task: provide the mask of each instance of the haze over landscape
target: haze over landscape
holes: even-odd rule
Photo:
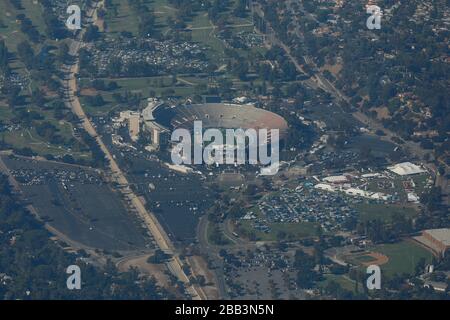
[[[0,300],[255,300],[448,300],[450,291],[449,132],[450,11],[448,0],[406,1],[282,0],[0,0]],[[255,309],[238,309],[246,314],[274,314],[269,305],[255,304]],[[184,304],[174,314],[207,316],[208,310],[186,309]]]

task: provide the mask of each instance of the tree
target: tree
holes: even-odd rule
[[[17,52],[20,59],[26,66],[29,69],[33,69],[35,60],[35,55],[34,51],[30,45],[27,41],[23,41],[18,44],[17,48]]]

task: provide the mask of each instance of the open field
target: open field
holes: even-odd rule
[[[127,1],[113,0],[112,5],[117,8],[117,14],[115,13],[115,9],[108,10],[106,18],[107,28],[108,33],[113,34],[117,34],[121,32],[131,32],[134,36],[138,35],[139,26],[139,22],[135,14]],[[169,17],[174,17],[176,13],[176,9],[170,6],[166,0],[146,0],[142,2],[154,11],[156,18],[156,22],[163,34],[168,30],[166,22]]]
[[[372,264],[380,266],[381,270],[384,275],[391,276],[395,274],[414,274],[417,263],[423,258],[427,264],[432,262],[433,254],[410,239],[405,239],[395,243],[381,244],[369,246],[364,249],[361,249],[357,247],[340,248],[341,253],[337,255],[339,259],[359,268],[361,272],[365,272],[367,266]]]
[[[20,1],[23,9],[18,10],[13,7],[9,1],[0,1],[1,21],[4,27],[0,27],[0,39],[4,40],[12,57],[10,61],[10,66],[13,72],[22,76],[30,82],[21,93],[22,96],[29,95],[32,89],[36,89],[38,85],[36,82],[31,80],[29,71],[25,67],[22,62],[15,58],[17,51],[17,45],[26,40],[33,48],[37,55],[44,46],[55,44],[55,42],[46,39],[46,29],[43,14],[43,8],[38,1]],[[9,132],[9,131],[0,133],[0,137],[7,143],[16,148],[23,148],[27,147],[40,155],[50,154],[54,156],[59,156],[70,153],[76,158],[89,158],[89,153],[80,152],[72,149],[64,143],[58,144],[50,144],[47,139],[39,136],[33,127]],[[44,119],[35,121],[34,125],[44,121],[48,121],[57,128],[58,134],[66,142],[73,138],[72,133],[72,127],[66,122],[60,122],[53,116],[53,112],[44,110],[33,105],[27,105],[27,112],[33,111],[39,113]],[[40,35],[46,41],[41,41],[34,43],[22,32],[19,21],[16,17],[21,14],[24,15],[32,21],[32,25],[37,29]],[[7,125],[14,121],[21,107],[16,107],[14,111],[6,105],[6,101],[2,101],[0,108],[0,121]],[[26,98],[26,103],[30,103],[29,98]],[[51,103],[51,98],[47,100]]]
[[[418,213],[414,208],[397,205],[385,204],[376,204],[374,203],[370,204],[364,203],[354,205],[360,214],[361,221],[375,220],[378,219],[385,221],[391,221],[394,214],[400,214],[404,215],[409,218],[415,217]]]
[[[90,81],[84,78],[80,80],[81,88],[89,88],[90,94],[93,95],[99,94],[103,97],[105,104],[101,106],[92,106],[87,103],[85,96],[85,91],[81,90],[81,101],[86,110],[89,115],[100,116],[106,115],[109,112],[121,108],[127,108],[125,104],[119,104],[113,99],[113,95],[118,93],[123,95],[127,92],[134,94],[139,94],[141,97],[141,102],[144,104],[146,99],[154,94],[158,97],[172,96],[183,97],[192,97],[196,90],[195,86],[202,83],[206,85],[207,81],[201,77],[187,76],[177,76],[177,80],[175,84],[172,83],[172,76],[166,76],[145,77],[127,78],[116,78],[112,79],[102,78],[98,78],[108,83],[114,80],[118,85],[118,89],[110,91],[99,91],[90,88]]]
[[[39,155],[43,156],[47,155],[62,156],[69,154],[75,158],[89,160],[91,156],[89,152],[77,147],[82,145],[75,139],[72,124],[64,120],[56,120],[51,110],[44,110],[34,106],[28,106],[26,110],[30,112],[32,111],[42,116],[42,119],[34,120],[31,127],[22,127],[18,130],[0,132],[0,138],[15,148],[29,148]],[[61,137],[61,141],[51,143],[48,138],[40,136],[36,131],[36,126],[44,122],[47,122],[54,126],[57,130],[55,134]],[[12,109],[5,106],[0,106],[0,121],[4,124],[17,123],[17,107],[14,112]],[[20,121],[18,125],[23,125]]]
[[[405,273],[410,274],[414,273],[416,266],[420,259],[425,258],[426,263],[430,263],[433,255],[427,250],[412,241],[412,240],[407,239],[396,243],[390,244],[382,244],[369,247],[365,250],[360,250],[356,252],[346,254],[343,258],[347,262],[360,267],[363,272],[369,264],[375,264],[380,266],[382,273],[388,276],[391,276],[397,273],[400,274]]]
[[[382,140],[379,136],[374,135],[365,134],[351,138],[346,146],[346,149],[356,150],[360,150],[369,149],[373,156],[388,156],[394,152],[396,145],[390,142]]]
[[[45,25],[42,14],[43,9],[37,1],[33,1],[21,1],[23,10],[16,10],[9,1],[0,1],[0,12],[2,12],[1,20],[5,26],[2,29],[0,26],[0,39],[4,39],[9,51],[13,53],[17,53],[17,44],[27,40],[36,52],[44,45],[42,41],[36,44],[30,41],[27,35],[20,31],[20,23],[16,19],[16,15],[23,14],[32,21],[32,25],[37,29],[41,36],[45,36]],[[10,67],[20,74],[26,74],[27,72],[22,62],[14,60],[10,63]],[[49,43],[53,43],[51,40]]]
[[[355,293],[356,284],[354,280],[350,279],[347,275],[341,275],[327,274],[323,277],[326,278],[322,281],[318,283],[319,287],[324,288],[331,282],[335,282],[337,283],[343,288],[354,293]]]
[[[18,44],[23,41],[28,39],[28,37],[20,31],[20,25],[16,18],[17,14],[24,14],[31,20],[33,24],[38,30],[42,34],[44,30],[44,23],[41,15],[42,10],[41,6],[33,1],[23,1],[22,6],[25,10],[17,10],[11,5],[9,1],[0,1],[0,10],[2,13],[2,21],[6,28],[0,28],[0,36],[5,42],[10,52],[15,52]]]
[[[113,14],[114,10],[108,10],[107,17],[106,16],[107,29],[108,33],[114,34],[115,33],[119,33],[123,31],[131,32],[133,35],[137,35],[138,31],[138,23],[137,19],[134,19],[132,11],[127,1],[121,1],[115,0],[110,2],[117,8],[117,15]]]
[[[277,236],[280,232],[285,234],[285,239],[290,239],[294,240],[299,239],[315,236],[317,233],[317,226],[311,223],[304,222],[300,223],[269,223],[268,226],[270,227],[271,231],[267,233],[257,230],[253,227],[249,221],[241,221],[240,226],[245,232],[247,234],[254,233],[256,240],[261,241],[275,241],[278,239]]]
[[[406,240],[393,244],[384,244],[376,246],[370,250],[379,252],[387,256],[389,260],[386,264],[381,267],[382,271],[388,275],[392,275],[396,273],[413,273],[417,264],[421,258],[425,258],[427,263],[430,263],[432,259],[432,254],[428,251],[420,246],[411,241]]]

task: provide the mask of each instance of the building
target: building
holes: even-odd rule
[[[421,167],[412,163],[408,162],[403,162],[387,168],[388,170],[397,174],[401,176],[411,175],[423,173],[424,173],[428,172]]]
[[[320,183],[318,184],[317,184],[313,187],[320,190],[332,192],[336,191],[336,188],[333,186],[328,184]]]
[[[421,236],[415,238],[415,239],[435,252],[441,256],[445,256],[446,252],[450,249],[450,228],[443,228],[439,229],[432,229],[424,230]]]
[[[343,175],[338,175],[340,176],[330,176],[323,178],[323,181],[330,183],[339,184],[345,183],[349,182],[349,180],[347,176]]]
[[[129,111],[122,111],[124,112],[120,112],[120,116],[116,121],[122,123],[126,121],[128,122],[128,126],[130,138],[134,141],[137,141],[140,131],[140,117],[141,117],[139,112]]]
[[[167,128],[157,122],[154,116],[154,111],[164,104],[158,101],[158,100],[153,98],[149,98],[147,107],[142,111],[142,115],[144,124],[144,129],[151,134],[150,135],[151,145],[152,149],[159,149],[161,142],[161,135],[168,132]]]

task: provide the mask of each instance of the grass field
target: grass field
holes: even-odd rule
[[[9,52],[16,53],[18,44],[24,41],[28,41],[28,37],[20,31],[20,24],[16,20],[16,16],[21,13],[27,14],[25,15],[32,20],[34,27],[36,24],[30,15],[24,10],[17,10],[7,1],[0,1],[0,12],[2,12],[1,20],[3,23],[4,27],[0,29],[0,39],[4,40]],[[15,59],[10,62],[10,66],[13,70],[19,74],[23,75],[27,74],[24,64],[18,60]],[[34,46],[35,50],[38,46],[34,45],[30,42]]]
[[[117,16],[114,12],[114,10],[109,10],[106,19],[107,29],[108,33],[117,34],[124,31],[131,32],[134,36],[138,35],[139,22],[135,14],[127,1],[119,0],[113,0],[112,3],[117,9]],[[174,17],[176,13],[176,9],[170,6],[166,0],[146,0],[142,2],[153,10],[156,17],[156,21],[163,34],[168,30],[166,21],[170,17]]]
[[[0,12],[2,12],[1,20],[4,26],[0,31],[0,38],[4,40],[10,53],[16,53],[18,44],[23,41],[27,41],[34,49],[36,53],[45,45],[55,43],[47,40],[35,44],[31,42],[27,36],[20,31],[20,24],[16,18],[18,14],[23,14],[32,21],[33,26],[37,29],[41,36],[45,39],[45,25],[42,13],[43,9],[38,1],[21,1],[23,9],[19,10],[15,9],[9,1],[0,1]],[[61,155],[68,152],[67,147],[60,145],[52,145],[42,139],[37,134],[33,128],[17,131],[1,133],[2,138],[8,143],[18,148],[28,147],[39,154],[43,155],[48,154],[57,155]],[[61,136],[66,140],[72,138],[72,127],[66,123],[61,123],[54,118],[52,112],[45,111],[33,106],[27,106],[28,110],[32,110],[39,113],[48,121],[57,127]],[[10,66],[13,71],[29,78],[29,74],[22,62],[16,59],[11,59]],[[6,106],[0,106],[0,121],[7,123],[11,121],[15,116],[13,111]],[[85,157],[89,155],[83,154],[72,151],[75,157]],[[35,89],[38,85],[34,82],[31,82],[29,88]],[[21,91],[23,95],[30,94],[30,90]]]
[[[432,254],[428,251],[420,246],[410,241],[405,240],[394,244],[382,244],[370,249],[372,251],[379,252],[387,256],[390,259],[387,263],[381,266],[381,270],[388,275],[392,275],[396,273],[413,273],[417,264],[421,258],[425,258],[428,264],[432,261]]]
[[[215,229],[213,224],[210,221],[207,226],[206,233],[207,238],[209,243],[216,245],[223,246],[229,245],[233,243],[225,236],[225,235],[222,230],[219,230],[222,236],[223,243],[219,244],[214,241],[213,237],[217,231],[217,229]]]
[[[66,154],[70,154],[75,158],[90,160],[90,152],[80,152],[71,148],[70,143],[73,137],[73,127],[69,122],[55,119],[51,110],[43,110],[33,106],[30,106],[26,109],[32,111],[39,113],[43,118],[43,120],[35,120],[30,128],[24,128],[14,131],[7,131],[0,133],[0,138],[9,144],[16,148],[29,148],[40,155],[45,155],[50,154],[54,156],[62,156]],[[58,144],[51,144],[44,138],[38,135],[35,129],[36,124],[46,121],[57,127],[57,134],[64,139],[64,143]],[[4,106],[0,106],[0,121],[7,123],[11,122],[15,116],[11,108]]]
[[[13,116],[11,108],[5,105],[1,105],[3,106],[0,106],[0,121],[10,121],[10,120]]]
[[[15,52],[17,46],[21,41],[28,40],[27,36],[20,31],[20,24],[16,20],[16,16],[21,13],[25,15],[32,20],[34,26],[38,28],[39,32],[43,31],[42,30],[42,24],[40,12],[41,8],[39,4],[34,4],[33,1],[23,1],[22,5],[26,10],[17,10],[11,5],[9,1],[0,1],[0,11],[3,13],[1,18],[6,28],[0,28],[0,34],[1,38],[5,41],[8,48],[10,52]]]
[[[138,20],[135,18],[133,18],[133,14],[131,9],[129,6],[128,1],[113,0],[112,3],[117,9],[117,15],[113,15],[113,10],[109,10],[106,18],[107,28],[108,33],[119,33],[123,31],[131,32],[133,35],[137,35],[138,31]]]
[[[69,154],[76,159],[83,159],[87,161],[91,159],[90,153],[77,151],[67,146],[59,145],[55,145],[51,144],[43,138],[38,135],[34,129],[23,129],[18,131],[6,132],[0,133],[0,139],[4,140],[7,143],[18,149],[29,148],[36,153],[40,155],[45,155],[62,156]],[[67,124],[61,125],[68,130],[71,130]],[[64,136],[64,132],[59,132],[60,135]]]
[[[374,220],[379,219],[385,221],[392,221],[392,215],[397,214],[403,214],[407,217],[411,218],[417,215],[417,211],[411,207],[406,207],[398,205],[382,204],[374,204],[363,203],[355,205],[356,209],[360,212],[360,219],[363,221]]]
[[[98,91],[98,94],[101,94],[107,104],[100,107],[93,107],[86,103],[86,99],[81,96],[81,100],[86,109],[86,112],[90,115],[102,116],[113,110],[121,108],[121,105],[114,101],[113,96],[114,93],[119,93],[123,95],[126,91],[128,91],[134,94],[142,94],[142,103],[153,92],[159,97],[164,97],[168,91],[173,92],[173,95],[183,97],[187,97],[192,96],[195,92],[195,86],[199,84],[206,84],[208,80],[201,78],[187,75],[185,76],[177,76],[177,82],[172,86],[172,76],[139,77],[135,78],[117,78],[113,79],[101,78],[106,83],[113,81],[117,83],[119,88],[113,91]],[[90,88],[90,79],[83,78],[80,82],[81,88]]]
[[[342,288],[352,292],[355,293],[355,281],[351,279],[347,276],[345,275],[341,275],[328,274],[324,275],[325,278],[326,279],[317,284],[319,285],[317,286],[324,288],[328,285],[327,284],[333,281],[339,284]]]
[[[225,57],[225,52],[224,54],[225,47],[224,43],[219,39],[215,36],[216,32],[214,29],[197,29],[191,31],[192,39],[194,41],[203,44],[209,48],[208,53],[208,58],[214,63],[220,65]]]

